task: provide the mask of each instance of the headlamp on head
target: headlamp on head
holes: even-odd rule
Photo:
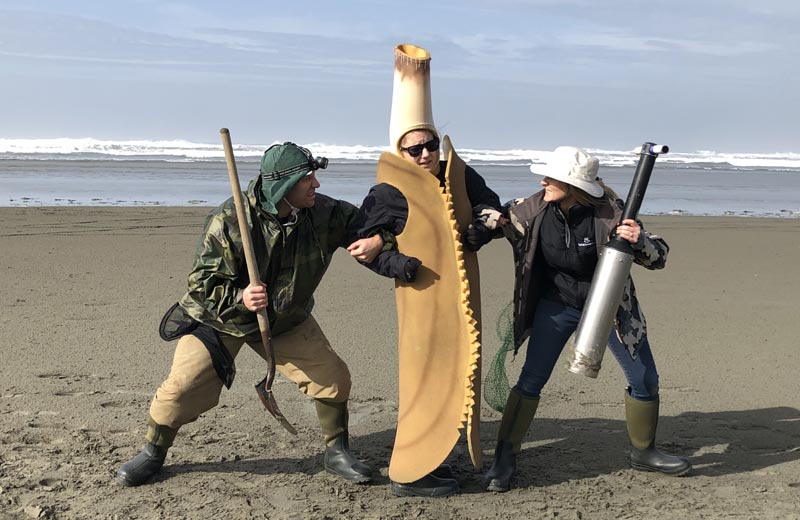
[[[315,158],[308,149],[297,145],[291,142],[284,142],[286,143],[273,145],[265,151],[264,158],[262,161],[261,173],[264,179],[272,181],[281,179],[299,173],[305,173],[309,174],[319,169],[326,169],[328,164],[328,159],[324,157]],[[277,162],[272,161],[270,171],[265,171],[267,158],[273,156],[270,152],[276,148],[288,148],[296,149],[303,158],[299,161],[290,161],[296,164],[285,167]]]

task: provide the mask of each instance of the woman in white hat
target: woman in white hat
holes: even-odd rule
[[[544,189],[527,198],[513,201],[509,210],[510,224],[503,230],[512,243],[515,258],[514,343],[515,354],[526,339],[530,338],[525,362],[517,383],[509,395],[499,429],[493,465],[486,475],[489,491],[508,491],[515,468],[515,457],[536,412],[541,391],[548,380],[565,344],[578,325],[598,260],[598,249],[615,234],[631,243],[634,253],[634,262],[649,269],[661,269],[665,265],[668,247],[663,239],[644,230],[639,222],[629,219],[621,221],[623,203],[597,176],[599,161],[579,148],[564,146],[555,149],[544,169],[531,165],[531,172],[545,177],[539,182]],[[658,374],[647,338],[645,320],[638,303],[632,280],[629,276],[609,340],[609,348],[621,366],[628,384],[625,394],[626,423],[631,442],[630,463],[634,469],[659,472],[676,476],[688,473],[692,466],[687,460],[658,451],[654,444],[659,404]]]

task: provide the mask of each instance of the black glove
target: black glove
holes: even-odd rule
[[[491,241],[492,237],[492,231],[481,222],[480,220],[476,221],[466,229],[462,235],[462,244],[469,250],[474,252],[479,250],[482,246]]]
[[[404,277],[406,282],[413,282],[416,278],[419,267],[422,265],[420,260],[414,257],[409,257],[404,266]]]

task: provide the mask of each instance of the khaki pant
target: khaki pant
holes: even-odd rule
[[[314,318],[311,316],[295,328],[272,339],[277,371],[296,384],[303,393],[313,398],[341,402],[348,400],[351,387],[350,373],[346,364],[334,351]],[[157,391],[150,408],[150,416],[157,423],[174,429],[195,420],[199,415],[217,406],[223,385],[212,364],[211,357],[202,342],[192,335],[185,335],[178,340],[170,373]],[[228,335],[219,336],[234,359],[245,341]],[[259,341],[247,344],[264,359],[263,344]]]

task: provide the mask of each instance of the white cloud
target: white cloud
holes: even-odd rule
[[[560,39],[565,45],[595,47],[612,50],[642,52],[672,52],[677,51],[718,56],[734,56],[778,50],[780,45],[773,43],[750,41],[739,41],[721,42],[671,38],[645,35],[596,32],[598,33],[574,33],[562,35]]]
[[[453,37],[451,41],[474,57],[482,58],[501,59],[515,59],[524,58],[529,55],[532,50],[546,44],[545,38],[533,39],[535,38],[526,39],[515,37],[497,36],[485,34],[476,34],[474,35]]]

